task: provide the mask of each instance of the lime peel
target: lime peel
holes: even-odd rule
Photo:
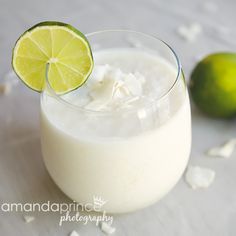
[[[236,117],[236,53],[223,52],[221,53],[217,53],[211,54],[206,57],[199,62],[196,66],[192,72],[191,76],[190,85],[190,91],[194,102],[197,107],[203,112],[208,115],[212,117],[219,118],[229,118]]]

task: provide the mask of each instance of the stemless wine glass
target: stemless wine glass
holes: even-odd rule
[[[150,72],[157,80],[156,87],[159,95],[137,107],[111,111],[96,111],[87,109],[78,105],[73,99],[67,100],[68,95],[57,95],[50,86],[48,82],[44,91],[41,96],[41,138],[43,158],[47,169],[52,178],[61,190],[72,199],[81,204],[92,202],[94,197],[98,197],[106,201],[102,209],[112,213],[120,213],[132,211],[145,207],[159,200],[177,183],[187,165],[191,146],[191,120],[189,98],[183,74],[179,60],[172,48],[161,40],[145,34],[131,31],[114,30],[91,33],[87,35],[94,55],[94,62],[97,66],[96,52],[113,49],[120,50],[137,50],[154,55],[171,65],[172,71],[172,79],[168,84],[162,77],[162,82],[166,85],[159,84],[159,74],[154,70]],[[145,62],[145,58],[139,59],[140,69]],[[129,68],[124,62],[124,68],[119,68],[129,73]],[[70,93],[72,98],[77,91]],[[145,74],[143,70],[138,72]],[[113,56],[115,66],[116,61]]]

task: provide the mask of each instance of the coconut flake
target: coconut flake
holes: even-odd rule
[[[177,32],[179,35],[180,36],[187,41],[191,42],[195,41],[197,37],[202,31],[202,26],[198,23],[192,23],[191,25],[187,26],[181,25],[183,26],[178,27]]]
[[[137,79],[138,80],[139,80],[142,85],[145,84],[146,80],[144,76],[140,73],[139,72],[135,72],[134,75]]]
[[[141,81],[140,81],[136,78],[134,74],[129,73],[129,74],[125,76],[124,80],[124,84],[125,86],[130,92],[133,96],[141,96],[142,92],[142,86]]]
[[[103,65],[99,65],[95,66],[92,72],[92,75],[91,75],[93,78],[93,80],[100,81],[102,81],[103,80],[105,75],[110,68],[111,67],[107,64]]]
[[[7,95],[11,93],[12,87],[18,84],[19,82],[19,80],[14,72],[14,70],[13,72],[12,70],[8,72],[4,75],[3,80],[0,84],[0,96],[1,94],[3,95]]]
[[[214,171],[210,169],[197,166],[189,166],[185,174],[185,180],[189,186],[193,189],[202,188],[206,188],[210,186],[214,180],[215,176],[215,172]]]
[[[101,100],[105,102],[107,102],[112,99],[113,95],[115,91],[115,89],[117,85],[117,81],[116,81],[112,79],[104,79],[96,88],[89,92],[89,94],[93,99],[94,100]]]
[[[79,236],[79,233],[74,230],[68,235],[71,236]]]
[[[95,71],[92,75],[90,79],[91,82],[87,83],[87,86],[89,90],[88,95],[90,96],[91,100],[85,107],[89,109],[96,110],[104,110],[115,109],[118,107],[126,107],[126,105],[131,105],[132,99],[137,100],[137,97],[141,97],[143,91],[142,86],[145,82],[145,78],[141,74],[137,72],[133,74],[134,73],[127,73],[129,74],[124,73],[118,68],[107,65],[104,66],[96,66]],[[125,104],[127,102],[130,104]]]
[[[0,84],[0,94],[4,95],[8,95],[11,91],[12,87],[10,83],[4,83]]]
[[[25,223],[29,223],[35,220],[35,217],[33,216],[26,215],[24,216],[23,216]]]
[[[206,153],[208,156],[215,157],[228,158],[233,154],[236,144],[236,139],[231,139],[229,140],[222,145],[220,146],[214,147],[208,150]]]
[[[113,234],[116,230],[116,228],[111,226],[111,223],[103,222],[100,223],[100,228],[105,234],[109,235]]]

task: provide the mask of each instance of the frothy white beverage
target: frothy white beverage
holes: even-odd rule
[[[155,202],[168,192],[176,183],[185,169],[189,155],[191,143],[191,133],[190,110],[188,95],[181,74],[176,81],[177,74],[175,68],[165,60],[155,55],[136,49],[114,49],[94,53],[95,66],[93,72],[87,82],[80,88],[61,97],[53,95],[49,90],[44,92],[41,101],[41,119],[42,147],[44,159],[47,169],[58,186],[71,198],[80,203],[93,202],[93,196],[98,196],[107,201],[103,207],[106,211],[116,213],[132,211],[143,207]]]

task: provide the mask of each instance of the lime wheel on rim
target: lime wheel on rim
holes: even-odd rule
[[[70,25],[59,22],[43,22],[34,26],[21,35],[17,41],[13,50],[12,63],[14,70],[18,76],[26,85],[35,90],[40,92],[44,89],[46,80],[46,66],[48,63],[48,80],[52,88],[56,93],[61,94],[71,91],[81,86],[85,82],[92,71],[93,65],[93,59],[91,49],[88,41],[82,33]]]

